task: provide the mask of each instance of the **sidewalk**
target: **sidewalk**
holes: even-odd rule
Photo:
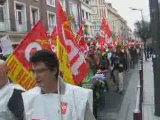
[[[137,86],[138,85],[139,77],[139,73],[140,65],[137,67],[133,70],[132,69],[132,74],[130,78],[130,81],[126,90],[126,92],[122,103],[121,108],[119,112],[118,116],[116,120],[133,120],[133,113],[135,109],[136,103]]]
[[[156,117],[154,114],[154,82],[152,65],[152,61],[150,59],[148,62],[147,60],[144,64],[144,87],[143,92],[144,90],[144,96],[143,94],[144,98],[143,105],[142,108],[143,106],[143,120],[160,120],[160,117]]]

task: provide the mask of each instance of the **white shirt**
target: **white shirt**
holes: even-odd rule
[[[24,102],[25,114],[26,120],[38,119],[39,120],[84,120],[86,107],[87,102],[90,102],[88,103],[92,104],[92,91],[72,85],[68,84],[65,84],[66,86],[65,94],[61,95],[52,93],[46,94],[41,94],[41,89],[38,87],[36,87],[26,92],[22,93],[23,101]],[[87,105],[91,107],[87,109],[92,109],[92,105]],[[62,111],[62,115],[61,113],[60,111]],[[95,119],[90,119],[93,120]]]
[[[8,103],[12,95],[15,88],[17,89],[24,90],[21,86],[15,84],[9,83],[8,83],[0,89],[0,120],[16,120],[14,116],[10,110],[8,108]]]

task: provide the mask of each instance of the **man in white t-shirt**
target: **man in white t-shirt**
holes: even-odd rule
[[[30,61],[32,65],[32,68],[33,74],[37,83],[37,87],[34,88],[26,92],[22,93],[23,101],[24,105],[25,119],[28,120],[80,120],[95,120],[95,119],[92,113],[92,90],[85,89],[74,85],[72,85],[65,83],[61,77],[59,77],[59,62],[57,57],[56,54],[51,52],[47,50],[40,50],[35,53],[31,56]]]
[[[10,83],[8,79],[7,73],[8,69],[5,61],[1,60],[0,61],[0,120],[23,120],[23,105],[21,93],[22,92],[25,90],[20,86],[15,84]]]

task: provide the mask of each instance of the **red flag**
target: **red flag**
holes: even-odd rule
[[[56,25],[53,29],[51,36],[50,36],[54,45],[56,45],[57,35],[57,30]]]
[[[100,31],[102,31],[107,38],[108,39],[111,37],[112,33],[108,23],[106,19],[103,17],[102,19],[101,28],[100,26]]]
[[[86,41],[85,42],[84,33],[82,27],[82,23],[79,28],[79,30],[76,37],[76,42],[77,46],[81,52],[85,55],[87,55],[87,53],[89,49],[89,48]]]
[[[98,37],[99,43],[101,48],[99,49],[104,50],[105,48],[105,38],[100,35]]]
[[[30,68],[30,65],[28,61],[30,56],[34,50],[39,50],[43,48],[50,49],[50,45],[48,39],[48,35],[45,28],[42,23],[43,22],[39,21],[37,23],[24,39],[17,47],[13,54],[16,55],[16,56],[20,61],[26,68]]]
[[[56,3],[56,8],[57,24],[57,31],[61,42],[64,46],[67,51],[69,59],[69,64],[72,71],[73,79],[76,85],[77,84],[81,84],[87,75],[88,73],[88,66],[87,62],[86,62],[84,57],[79,51],[75,44],[75,38],[73,33],[71,29],[69,21],[67,21],[66,13],[64,11],[60,3],[60,0],[57,0]]]
[[[8,76],[12,81],[21,85],[26,89],[29,89],[35,86],[36,84],[32,75],[32,72],[30,71],[31,67],[31,63],[30,65],[29,60],[30,55],[34,53],[35,51],[43,49],[47,49],[51,50],[49,41],[48,40],[48,36],[45,28],[39,20],[37,23],[18,46],[13,53],[14,54],[11,54],[7,60],[7,64],[9,68]]]
[[[55,45],[56,47],[57,34],[57,30],[56,25],[53,29],[52,33],[50,37],[50,42],[52,51],[55,52],[56,52],[56,48]]]

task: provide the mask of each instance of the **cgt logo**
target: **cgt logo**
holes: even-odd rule
[[[63,102],[61,102],[61,112],[64,116],[66,114],[67,108],[68,107],[67,103]]]
[[[30,42],[32,43],[28,44],[25,50],[25,57],[28,62],[30,57],[30,56],[34,53],[39,50],[42,50],[42,48],[40,44],[36,42]],[[35,120],[36,120],[36,119],[35,118]]]

